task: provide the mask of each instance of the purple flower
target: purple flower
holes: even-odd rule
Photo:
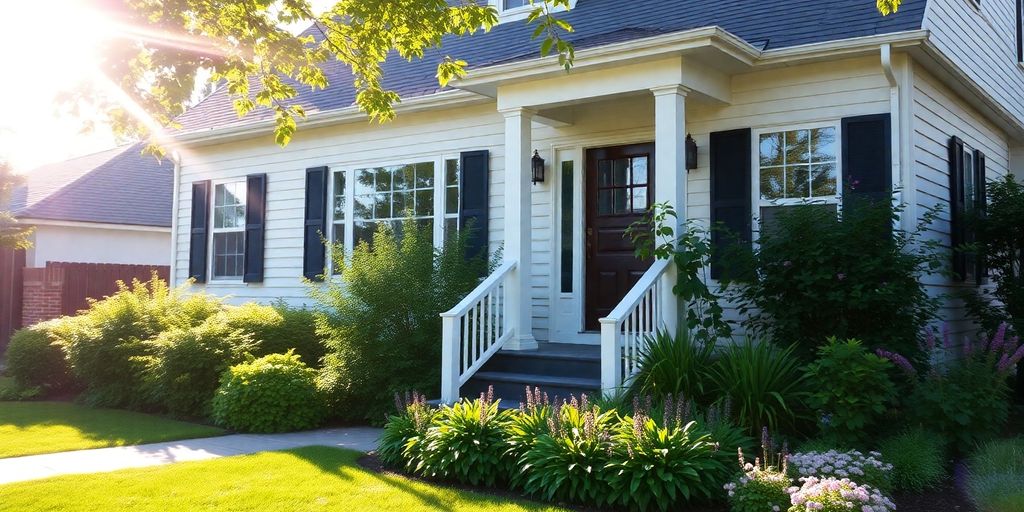
[[[916,378],[917,373],[910,361],[900,354],[881,349],[877,349],[876,354],[890,361],[906,373],[911,378]]]
[[[1007,329],[1008,326],[1006,322],[1001,322],[997,330],[990,343],[989,350],[994,353],[997,353],[1004,343]]]
[[[837,279],[840,280],[840,281],[845,280],[846,276],[844,273],[837,273],[836,276]]]
[[[996,370],[1002,373],[1006,372],[1012,367],[1018,363],[1024,356],[1024,345],[1021,345],[1012,356],[1004,360],[1001,360]]]
[[[789,260],[787,260],[782,263],[783,267],[788,267],[792,266],[792,262]]]

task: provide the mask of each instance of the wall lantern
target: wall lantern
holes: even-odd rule
[[[686,162],[685,166],[687,170],[697,169],[697,146],[695,141],[690,134],[686,134],[685,143]]]
[[[532,181],[534,184],[544,181],[545,169],[545,161],[539,154],[536,149],[531,160],[532,164]]]

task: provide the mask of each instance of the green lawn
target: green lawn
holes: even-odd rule
[[[119,410],[97,409],[61,402],[0,402],[0,458],[34,454],[155,442],[220,435],[223,431],[213,427],[170,420],[155,416]]]
[[[438,487],[396,476],[383,475],[362,469],[355,463],[360,453],[328,447],[308,447],[281,452],[267,452],[251,455],[89,475],[74,475],[0,486],[0,511],[50,510],[66,512],[125,511],[139,512],[177,510],[197,511],[314,510],[353,512],[387,510],[408,512],[417,511],[441,511],[452,512],[478,510],[498,512],[562,510],[550,506],[527,503]]]

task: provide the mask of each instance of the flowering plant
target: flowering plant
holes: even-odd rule
[[[886,496],[878,490],[866,485],[860,485],[846,478],[841,479],[829,478],[820,479],[815,476],[801,478],[802,486],[789,488],[791,506],[788,512],[844,512],[848,511],[867,512],[889,512],[895,510],[895,504]]]
[[[1008,394],[1010,390],[1007,381],[1010,372],[1024,356],[1024,345],[1019,344],[1019,338],[1007,336],[1007,324],[1003,322],[991,338],[974,341],[967,339],[959,345],[953,340],[948,328],[944,329],[942,343],[938,342],[934,333],[928,331],[921,345],[927,360],[916,366],[901,354],[879,349],[877,353],[893,362],[915,387],[909,399],[909,411],[913,422],[925,425],[939,433],[966,446],[997,435],[1007,421],[1009,412]]]
[[[810,452],[793,454],[789,458],[789,467],[793,476],[800,478],[810,477],[827,478],[855,478],[856,480],[880,489],[888,489],[891,484],[891,474],[893,466],[883,461],[880,453],[874,451],[864,454],[856,450],[841,452],[834,450],[823,452]]]
[[[771,439],[768,435],[767,429],[762,430],[762,458],[757,456],[752,463],[746,461],[742,449],[738,449],[738,461],[743,473],[737,480],[724,485],[732,512],[779,512],[785,509],[789,499],[787,491],[792,482],[788,475],[788,455],[784,446],[780,454],[773,456]],[[776,459],[779,465],[771,465],[771,459]]]

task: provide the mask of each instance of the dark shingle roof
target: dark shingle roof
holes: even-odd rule
[[[134,144],[39,167],[25,174],[25,183],[12,193],[11,208],[16,216],[23,218],[168,227],[171,226],[173,173],[173,164],[166,158],[159,162],[154,156],[140,154],[142,144]]]
[[[871,0],[795,0],[782,4],[772,1],[748,0],[580,0],[574,10],[561,16],[574,25],[576,32],[566,37],[580,49],[710,26],[718,26],[759,48],[776,49],[814,43],[920,29],[927,0],[905,0],[898,14],[882,17]],[[511,21],[497,26],[488,33],[463,38],[447,37],[441,50],[429,51],[423,59],[408,62],[394,55],[384,64],[385,86],[395,90],[404,98],[433,94],[440,90],[435,74],[437,64],[446,54],[466,60],[472,69],[537,57],[539,42],[530,39],[533,28],[522,21]],[[222,88],[178,119],[184,132],[251,122],[271,118],[273,114],[265,109],[252,112],[239,121],[226,92]],[[349,68],[337,62],[330,62],[325,68],[331,85],[327,89],[314,91],[301,86],[297,100],[310,113],[345,108],[354,104],[355,93]]]

